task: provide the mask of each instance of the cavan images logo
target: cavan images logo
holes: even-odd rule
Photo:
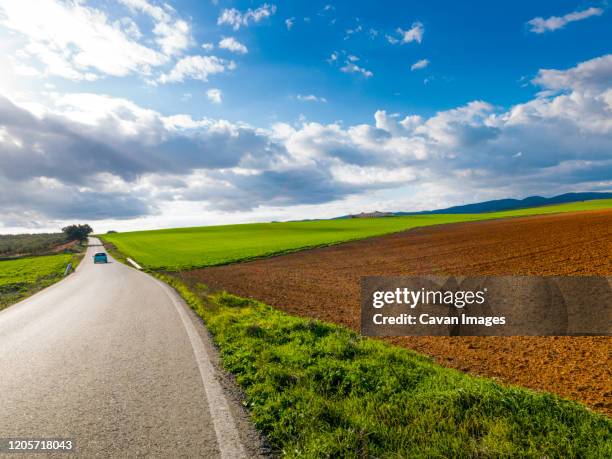
[[[366,277],[362,279],[362,300],[361,325],[363,334],[373,336],[531,336],[574,335],[610,335],[612,331],[612,278],[600,277],[521,276],[485,277],[450,277],[428,276],[424,277]]]

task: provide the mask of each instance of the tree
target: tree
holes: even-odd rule
[[[70,225],[66,227],[62,228],[62,232],[64,232],[69,240],[82,240],[86,239],[89,234],[93,232],[93,229],[87,224],[81,224],[79,225]]]

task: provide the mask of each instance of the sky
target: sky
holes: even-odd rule
[[[498,198],[554,195],[574,191],[611,191],[612,183],[612,15],[605,1],[469,2],[326,1],[278,2],[207,0],[177,1],[135,0],[0,0],[0,233],[56,231],[67,223],[88,222],[99,232],[280,220],[323,218],[364,211],[417,211]]]

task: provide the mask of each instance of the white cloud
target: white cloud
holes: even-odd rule
[[[190,27],[186,21],[174,18],[174,11],[169,5],[165,4],[164,8],[153,4],[146,0],[117,0],[126,6],[131,10],[135,12],[141,12],[151,17],[155,22],[153,32],[156,37],[155,40],[165,54],[169,56],[173,56],[187,48],[191,44]]]
[[[206,94],[208,99],[213,103],[217,104],[221,104],[222,100],[222,94],[221,90],[214,88],[212,88],[207,90]]]
[[[25,58],[35,58],[44,66],[44,75],[54,75],[74,80],[93,80],[102,75],[121,76],[132,74],[148,74],[152,68],[167,63],[168,57],[162,52],[150,48],[134,40],[135,30],[131,21],[110,21],[106,14],[98,9],[87,7],[80,3],[67,3],[49,0],[40,0],[34,8],[30,3],[17,0],[5,0],[0,5],[0,22],[4,27],[22,34],[28,42],[19,54]]]
[[[168,117],[127,100],[92,94],[45,94],[37,96],[36,105],[0,100],[0,213],[16,225],[42,224],[50,219],[66,218],[117,219],[149,216],[160,210],[180,207],[192,201],[208,211],[239,212],[243,216],[261,207],[281,209],[286,218],[296,218],[306,205],[313,212],[342,214],[381,202],[385,209],[406,210],[452,204],[466,197],[489,199],[545,192],[549,194],[611,187],[612,165],[612,56],[605,55],[564,70],[542,69],[533,81],[548,93],[504,110],[484,101],[476,101],[426,117],[411,115],[401,117],[378,109],[371,124],[355,124],[304,122],[298,126],[281,122],[267,129],[217,119],[196,119],[182,113]],[[60,190],[62,199],[56,199],[49,189]]]
[[[583,62],[568,70],[543,69],[539,71],[533,82],[547,90],[559,91],[567,89],[589,93],[602,91],[609,87],[612,80],[612,54],[606,55]]]
[[[209,42],[205,43],[204,43],[201,45],[202,49],[203,49],[208,52],[212,51],[214,48],[214,44]]]
[[[326,104],[327,100],[326,98],[317,96],[312,94],[307,95],[303,95],[299,94],[296,97],[297,100],[305,102],[322,102]]]
[[[534,18],[527,22],[530,27],[530,31],[539,34],[564,28],[569,23],[586,19],[590,17],[602,15],[604,11],[600,8],[595,7],[591,7],[584,10],[572,12],[560,17],[556,16],[552,16],[548,18],[538,17]]]
[[[169,13],[161,7],[153,4],[146,0],[117,0],[129,8],[133,11],[138,11],[144,13],[148,15],[155,20],[159,22],[168,22],[172,19]]]
[[[373,76],[373,72],[357,65],[353,62],[349,60],[347,60],[344,66],[340,68],[341,71],[345,73],[358,73],[362,75],[367,78],[371,77]]]
[[[385,36],[388,42],[392,44],[396,44],[399,43],[399,39],[396,38],[392,36],[387,34]]]
[[[141,39],[143,35],[135,21],[128,17],[122,17],[118,22],[118,27],[123,29],[126,34],[130,37],[136,40]]]
[[[161,75],[158,81],[162,83],[182,82],[186,79],[191,79],[204,81],[208,81],[208,75],[223,73],[229,70],[233,70],[236,66],[234,62],[219,58],[215,56],[190,56],[180,59],[169,73]]]
[[[230,25],[234,30],[238,30],[242,27],[246,27],[251,23],[257,23],[275,14],[276,10],[276,5],[272,4],[272,6],[266,3],[254,10],[249,8],[249,9],[243,12],[234,8],[223,10],[218,18],[217,22],[218,26],[223,24]]]
[[[219,45],[218,43],[219,48],[225,49],[238,54],[244,54],[248,53],[248,48],[243,44],[238,41],[232,37],[225,37],[220,40]]]
[[[153,32],[157,36],[156,41],[160,46],[163,52],[167,55],[172,56],[178,54],[189,46],[191,42],[190,33],[190,28],[188,23],[182,20],[178,20],[172,23],[161,22],[155,25]]]
[[[352,29],[348,29],[345,31],[345,35],[344,40],[348,40],[352,35],[359,33],[363,30],[363,26],[359,25],[358,26]]]
[[[17,75],[29,77],[36,77],[41,76],[41,72],[36,68],[32,66],[25,64],[21,64],[17,63],[13,65],[13,70]]]
[[[292,18],[287,18],[285,21],[285,23],[287,30],[291,30],[293,26],[295,21],[295,17],[290,17]]]
[[[406,43],[415,42],[420,43],[422,42],[425,29],[421,22],[414,22],[409,30],[403,30],[400,28],[397,29],[398,34],[401,36],[401,43]],[[389,40],[391,43],[395,43],[393,41]]]
[[[411,67],[411,71],[413,71],[426,68],[429,64],[431,62],[427,59],[421,59],[414,63]]]

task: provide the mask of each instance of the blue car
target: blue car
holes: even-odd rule
[[[97,253],[93,256],[94,262],[95,263],[107,263],[108,261],[106,253]]]

